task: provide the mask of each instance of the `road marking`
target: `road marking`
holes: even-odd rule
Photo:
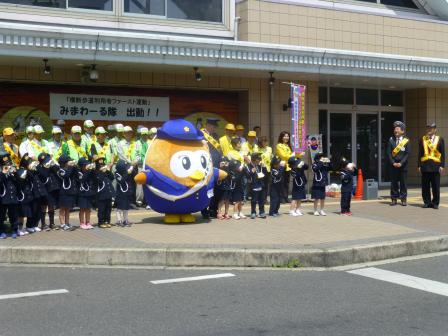
[[[149,281],[153,284],[158,284],[175,283],[182,282],[195,281],[213,279],[230,277],[234,277],[235,275],[236,274],[228,273],[221,273],[223,274],[206,275],[202,276],[190,277],[178,278],[161,280]]]
[[[440,282],[417,277],[391,271],[370,267],[372,268],[365,268],[348,271],[348,273],[359,275],[379,280],[396,284],[440,295],[448,296],[448,284]]]
[[[11,299],[40,296],[58,294],[62,294],[69,293],[69,291],[65,289],[57,289],[59,290],[54,290],[42,291],[32,292],[22,293],[12,294],[0,295],[0,300]]]

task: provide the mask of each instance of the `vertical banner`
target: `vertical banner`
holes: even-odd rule
[[[306,86],[291,83],[291,101],[292,105],[291,109],[292,129],[292,148],[295,153],[302,153],[306,151],[307,147],[307,138],[305,122],[305,100]]]

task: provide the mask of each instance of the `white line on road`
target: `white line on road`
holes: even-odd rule
[[[56,290],[40,291],[34,292],[20,293],[14,294],[0,295],[0,300],[11,299],[40,296],[46,295],[61,294],[69,293],[69,291],[65,289],[60,289]]]
[[[231,273],[221,273],[223,274],[206,275],[202,276],[190,277],[178,278],[161,280],[149,281],[153,284],[158,284],[175,283],[182,282],[195,281],[211,279],[223,278],[230,277],[234,277],[235,275]]]
[[[439,295],[448,296],[448,284],[440,282],[417,277],[391,271],[370,267],[372,268],[366,268],[349,271],[347,272],[349,273],[363,276],[392,283],[428,292],[437,294]]]

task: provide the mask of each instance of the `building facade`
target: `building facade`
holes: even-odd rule
[[[383,153],[394,120],[404,120],[414,147],[409,174],[411,182],[417,183],[417,142],[429,121],[435,121],[443,137],[448,133],[448,33],[448,6],[439,1],[419,0],[242,0],[0,0],[0,126],[13,124],[19,131],[33,118],[49,125],[56,119],[67,119],[67,127],[89,117],[101,125],[119,121],[131,124],[159,125],[168,118],[186,118],[199,125],[210,115],[219,116],[223,122],[241,123],[251,130],[255,125],[275,143],[280,132],[291,128],[290,112],[288,108],[289,81],[306,85],[306,121],[308,134],[322,134],[325,151],[334,157],[342,155],[355,160],[366,176],[387,184],[389,177]],[[168,105],[158,101],[167,98]]]

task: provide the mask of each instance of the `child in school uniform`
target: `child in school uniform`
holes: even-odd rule
[[[47,194],[47,190],[40,177],[37,171],[38,161],[32,160],[30,164],[29,163],[28,174],[30,175],[33,186],[32,190],[33,192],[34,199],[32,203],[32,210],[33,228],[35,232],[39,232],[43,230],[48,230],[45,224],[45,215],[42,219],[42,208],[46,201]],[[39,229],[39,222],[41,222],[41,225]],[[38,154],[36,158],[39,156]]]
[[[11,229],[11,237],[14,239],[19,236],[18,229],[18,211],[19,207],[16,171],[14,167],[9,154],[0,155],[0,194],[2,213],[0,224],[0,239],[4,239],[7,238],[6,229],[4,223],[6,211],[7,212]]]
[[[42,223],[44,223],[44,230],[46,231],[56,229],[54,220],[55,210],[58,205],[59,194],[60,184],[60,180],[57,175],[57,173],[60,169],[58,164],[53,160],[49,154],[45,153],[41,153],[38,158],[39,164],[37,167],[37,172],[42,182],[46,189],[47,194],[45,198],[43,199],[41,219]],[[45,225],[45,219],[47,210],[48,208],[49,225]]]
[[[353,193],[353,179],[356,173],[356,166],[352,163],[345,159],[342,159],[342,168],[340,173],[341,175],[341,200],[340,202],[341,210],[340,214],[346,216],[352,216],[352,213],[350,209],[352,193]]]
[[[95,193],[95,164],[92,164],[88,159],[84,158],[80,158],[78,161],[78,171],[79,185],[78,198],[79,214],[80,228],[85,230],[94,229],[90,222],[91,210],[93,206],[93,200]]]
[[[301,205],[301,201],[306,199],[306,189],[307,179],[305,173],[306,170],[308,170],[308,166],[300,157],[293,156],[287,161],[291,169],[291,173],[293,185],[292,192],[292,200],[290,208],[290,216],[302,216],[303,214],[300,209]]]
[[[268,173],[266,168],[261,163],[262,159],[260,153],[254,153],[251,157],[251,163],[247,167],[251,190],[252,195],[251,204],[251,219],[255,219],[257,215],[256,210],[257,203],[259,208],[259,218],[266,218],[264,203],[265,203],[264,195],[265,179]]]
[[[59,168],[57,174],[60,179],[61,186],[59,190],[59,216],[60,224],[59,228],[65,231],[72,231],[76,228],[70,225],[69,220],[71,210],[75,204],[79,186],[78,183],[78,170],[76,166],[76,162],[72,160],[69,156],[63,154],[58,158]]]
[[[36,232],[34,228],[33,211],[33,200],[34,202],[33,184],[31,175],[29,172],[32,161],[28,154],[25,154],[20,161],[19,168],[16,173],[17,179],[18,193],[19,209],[18,213],[19,219],[19,225],[23,226],[26,218],[26,233],[32,233]]]
[[[312,187],[311,196],[314,200],[314,216],[327,216],[324,210],[326,193],[326,187],[328,184],[328,173],[331,169],[331,163],[329,159],[325,157],[322,153],[317,153],[315,157],[312,165],[312,169],[314,173],[313,179],[313,183]],[[318,208],[320,202],[320,210]]]
[[[280,206],[281,198],[283,194],[283,183],[284,171],[286,163],[280,160],[280,158],[275,155],[271,161],[271,174],[270,197],[270,202],[269,215],[275,217],[280,216],[279,211]]]
[[[96,186],[97,190],[98,226],[100,228],[111,228],[111,222],[112,200],[115,195],[115,190],[112,183],[114,179],[114,175],[111,171],[111,165],[106,163],[105,159],[100,157],[96,159],[95,163],[96,165]]]
[[[232,149],[229,151],[228,156],[229,160],[238,162],[233,162],[232,166],[233,176],[234,176],[233,180],[234,184],[232,190],[232,203],[234,204],[233,219],[237,220],[246,218],[242,211],[244,200],[243,177],[245,173],[245,165],[243,156],[241,154],[241,138],[233,138],[231,141]]]
[[[217,219],[223,220],[233,218],[229,215],[229,211],[231,196],[231,191],[232,177],[229,171],[230,162],[227,157],[222,157],[220,163],[220,169],[224,171],[228,174],[226,178],[220,181],[216,181],[216,193],[215,197],[218,202],[218,210]]]
[[[119,159],[116,165],[116,170],[114,176],[117,183],[116,186],[115,200],[117,219],[117,226],[126,227],[131,227],[128,216],[128,212],[130,208],[132,193],[130,186],[131,186],[131,175],[133,171],[133,167],[125,162],[126,161]]]

